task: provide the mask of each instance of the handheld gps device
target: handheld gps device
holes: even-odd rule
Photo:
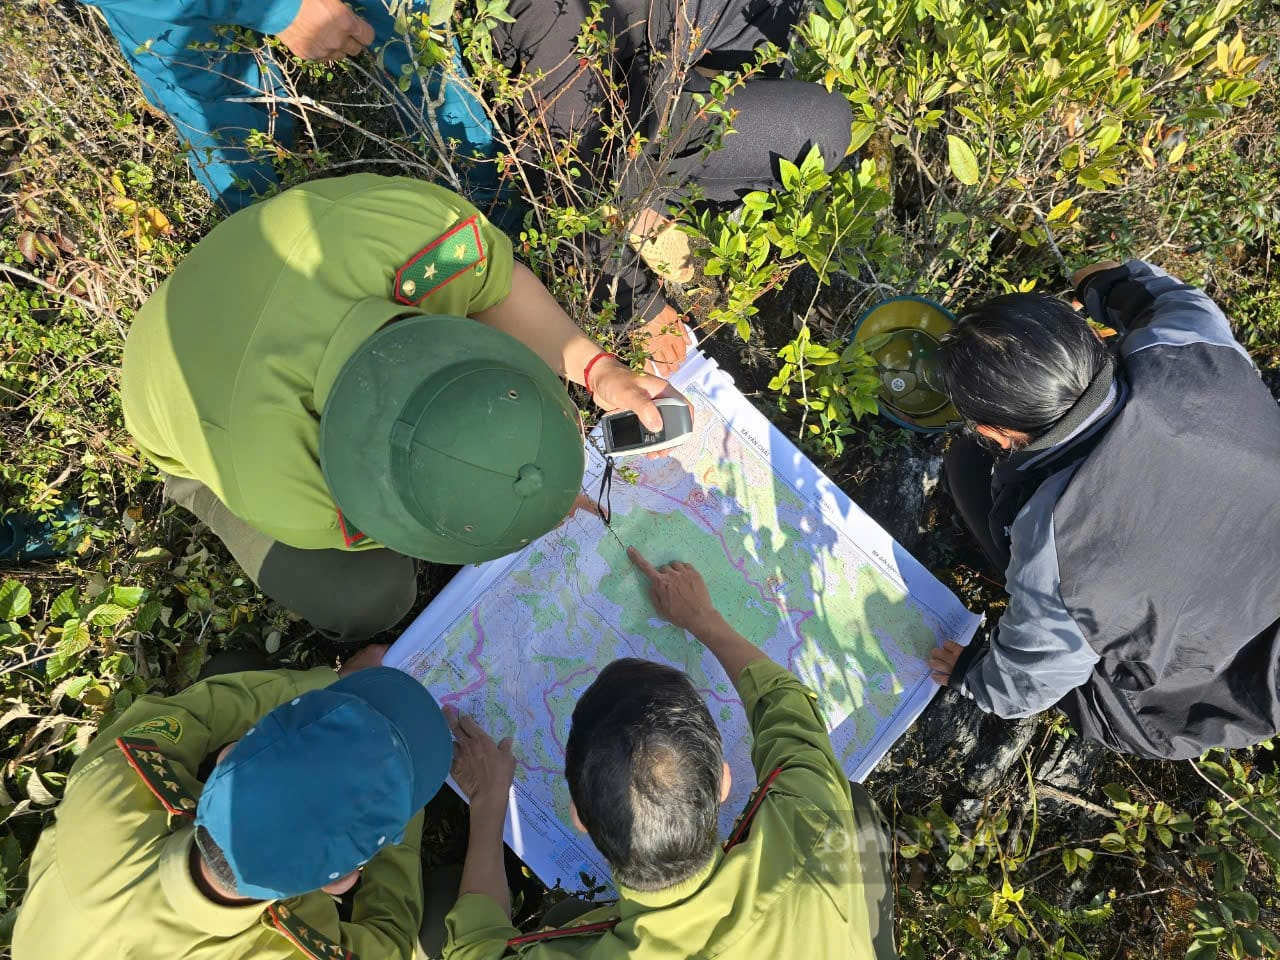
[[[638,416],[632,411],[621,411],[604,416],[601,422],[606,454],[617,456],[647,453],[673,447],[685,441],[692,434],[692,413],[684,400],[666,397],[656,399],[654,403],[662,417],[663,427],[659,433],[650,432],[641,422]]]

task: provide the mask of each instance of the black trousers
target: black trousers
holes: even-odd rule
[[[590,0],[513,0],[508,9],[515,23],[501,24],[493,33],[507,66],[516,73],[540,75],[528,98],[506,118],[508,131],[522,138],[521,159],[533,178],[532,186],[557,205],[582,207],[594,203],[610,177],[621,181],[623,202],[645,197],[660,205],[676,199],[692,185],[702,199],[730,205],[746,193],[778,184],[778,160],[800,161],[816,144],[830,172],[843,158],[850,143],[852,112],[845,98],[818,85],[773,77],[752,80],[730,94],[725,106],[734,112],[733,131],[713,153],[707,149],[719,125],[716,117],[700,114],[694,95],[710,92],[710,82],[693,68],[715,71],[735,69],[753,60],[755,48],[768,41],[784,48],[804,0],[612,0],[604,7],[600,28],[612,41],[609,54],[593,58],[580,55],[577,39],[590,12]],[[588,243],[592,261],[607,264],[620,317],[652,318],[666,306],[657,283],[628,249],[615,249],[601,237]],[[553,145],[567,140],[575,145],[576,163],[557,158]],[[647,146],[635,156],[623,148],[633,131],[646,138]],[[545,163],[556,169],[553,177],[540,172]]]
[[[993,456],[970,437],[961,435],[953,439],[943,458],[943,474],[946,486],[966,527],[982,549],[992,567],[1002,578],[1005,570],[1003,551],[998,549],[990,525],[989,518],[993,504],[991,488],[991,479],[994,462]]]

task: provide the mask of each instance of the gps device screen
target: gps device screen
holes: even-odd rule
[[[638,417],[634,415],[612,419],[609,423],[613,448],[626,448],[641,444],[644,438],[643,428]]]

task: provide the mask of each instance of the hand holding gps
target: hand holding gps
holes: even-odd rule
[[[648,453],[673,447],[685,441],[692,434],[692,413],[684,400],[662,396],[653,401],[663,420],[662,430],[656,433],[649,431],[633,411],[620,411],[603,416],[601,423],[606,454],[614,457]]]

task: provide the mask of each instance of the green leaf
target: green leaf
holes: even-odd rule
[[[1100,844],[1104,850],[1115,853],[1123,852],[1126,848],[1126,842],[1124,837],[1118,833],[1113,832],[1107,834],[1101,839]]]
[[[431,0],[429,8],[429,21],[432,26],[441,26],[449,23],[455,8],[455,0]]]
[[[110,602],[131,611],[138,607],[146,596],[147,591],[141,587],[127,587],[115,585],[110,590]]]
[[[954,135],[949,134],[947,138],[948,144],[948,158],[950,167],[953,174],[961,183],[972,186],[979,182],[980,173],[976,157],[972,150],[965,141]]]
[[[1221,900],[1228,905],[1235,916],[1242,916],[1251,923],[1257,922],[1259,915],[1259,906],[1255,896],[1245,891],[1236,890],[1222,894]]]
[[[95,678],[91,675],[85,675],[76,678],[70,682],[65,691],[65,695],[73,699],[79,700],[84,692],[95,682]]]
[[[785,191],[790,192],[797,186],[800,180],[800,171],[796,164],[784,158],[779,160],[779,170],[781,183]]]
[[[1215,960],[1218,952],[1216,942],[1200,941],[1196,941],[1189,947],[1185,956],[1185,960]]]
[[[57,620],[74,615],[78,609],[79,601],[77,587],[69,587],[58,594],[50,608],[49,615],[49,620]]]
[[[1130,799],[1130,794],[1124,787],[1114,782],[1104,785],[1103,791],[1110,800],[1114,803],[1127,803]]]
[[[876,125],[870,122],[859,121],[852,124],[852,137],[848,153],[851,154],[859,149],[866,144],[875,131]]]
[[[114,626],[129,616],[129,610],[114,603],[103,603],[93,608],[88,614],[86,619],[95,626]]]
[[[1217,867],[1214,877],[1215,888],[1221,895],[1236,890],[1243,884],[1246,875],[1246,867],[1244,861],[1232,851],[1220,848]]]
[[[139,632],[149,632],[163,610],[163,605],[160,601],[152,599],[143,604],[136,615],[134,626]]]
[[[32,597],[30,590],[16,580],[9,579],[0,586],[0,620],[15,620],[28,614],[30,610]]]
[[[78,661],[79,657],[90,645],[91,637],[88,625],[78,618],[71,618],[61,626],[61,636],[55,647],[53,656],[46,662],[46,677],[51,680],[58,679],[72,669]]]
[[[1053,222],[1062,218],[1070,211],[1074,203],[1074,199],[1069,197],[1058,203],[1050,210],[1046,216],[1046,221]]]

